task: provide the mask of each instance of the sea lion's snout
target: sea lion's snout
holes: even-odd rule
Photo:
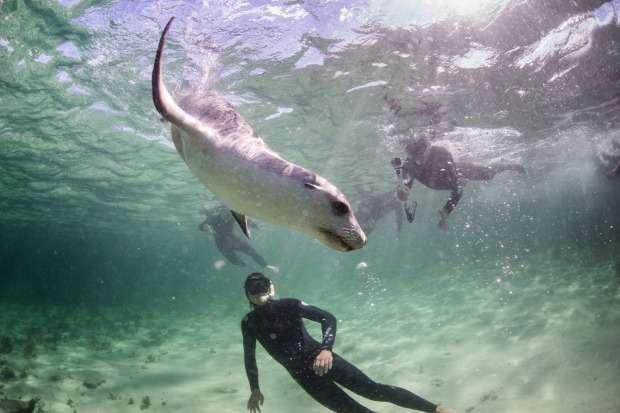
[[[345,240],[349,248],[347,251],[350,251],[360,249],[366,244],[367,238],[365,234],[361,228],[358,223],[357,227],[357,231],[353,234],[355,235]]]
[[[349,203],[342,193],[333,185],[322,178],[316,176],[317,182],[319,179],[323,182],[310,184],[306,182],[306,187],[318,193],[318,200],[312,209],[313,221],[317,223],[318,234],[317,238],[332,248],[336,250],[347,252],[359,249],[363,247],[367,241],[367,237],[356,219]],[[327,203],[323,202],[327,199]]]
[[[320,232],[323,236],[323,242],[336,250],[347,252],[360,249],[366,244],[367,238],[365,234],[353,217],[356,225],[344,230],[340,228],[336,230],[332,228],[326,228],[320,229]]]
[[[352,242],[349,240],[342,240],[345,247],[344,251],[346,252],[355,250],[360,249],[366,244],[367,240],[367,239],[364,233],[362,231],[361,235],[363,236],[358,239]]]
[[[359,249],[366,245],[366,235],[362,232],[360,237],[348,237],[344,238],[340,236],[329,233],[323,232],[326,236],[327,239],[323,241],[331,247],[336,250],[345,252],[354,251]]]

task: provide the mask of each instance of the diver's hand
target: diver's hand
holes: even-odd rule
[[[611,170],[606,173],[607,179],[611,179],[617,176],[618,174],[618,169],[615,169]]]
[[[399,185],[397,189],[397,195],[398,199],[404,202],[407,201],[409,196],[410,196],[411,190],[403,185]]]
[[[327,373],[332,367],[333,361],[332,351],[323,349],[316,358],[313,366],[314,372],[320,376]]]
[[[247,404],[247,409],[252,413],[261,412],[260,406],[262,406],[264,402],[264,397],[260,390],[261,389],[253,389]]]
[[[438,210],[438,212],[441,218],[438,224],[438,226],[440,230],[444,230],[447,226],[447,221],[448,213],[444,210],[446,209],[442,208]]]

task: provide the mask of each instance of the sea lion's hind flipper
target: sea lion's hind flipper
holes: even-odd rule
[[[245,215],[237,213],[236,212],[231,210],[231,212],[241,229],[248,239],[251,238],[249,227],[247,223],[247,219]]]

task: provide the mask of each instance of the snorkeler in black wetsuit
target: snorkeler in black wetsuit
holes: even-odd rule
[[[429,188],[440,190],[450,190],[451,194],[445,205],[438,211],[441,217],[439,224],[440,230],[445,228],[447,218],[461,199],[466,182],[470,180],[479,181],[489,181],[498,173],[510,170],[524,173],[525,171],[522,165],[513,163],[501,163],[484,166],[461,162],[455,162],[450,152],[443,147],[433,146],[427,138],[421,138],[407,145],[408,156],[402,167],[404,185],[399,186],[397,193],[398,198],[404,202],[408,199],[413,182],[416,179]]]
[[[365,234],[370,234],[373,230],[378,220],[392,212],[394,212],[396,216],[397,234],[400,235],[403,221],[403,216],[400,203],[394,194],[393,190],[385,193],[365,196],[359,204],[355,213],[357,219]]]
[[[336,318],[328,312],[295,299],[274,299],[274,286],[267,277],[260,273],[252,273],[247,278],[245,284],[245,292],[253,310],[242,319],[241,327],[243,339],[245,367],[251,390],[251,394],[247,406],[251,413],[259,412],[264,399],[259,387],[258,370],[255,356],[256,340],[260,343],[271,356],[282,365],[302,388],[318,402],[332,411],[344,413],[373,413],[344,392],[338,385],[342,386],[365,398],[377,401],[390,402],[399,406],[431,413],[455,413],[452,409],[436,405],[402,388],[376,383],[354,366],[332,351],[336,335]],[[314,340],[308,333],[304,325],[302,318],[321,323],[323,335],[322,343]]]
[[[202,212],[206,215],[206,219],[198,226],[201,231],[210,230],[213,234],[217,248],[230,263],[240,266],[246,266],[245,262],[237,256],[236,251],[241,252],[251,257],[262,267],[267,267],[265,260],[246,242],[234,234],[236,223],[231,213],[223,206],[212,209],[204,207]],[[259,227],[254,223],[248,220],[248,225],[254,228]]]

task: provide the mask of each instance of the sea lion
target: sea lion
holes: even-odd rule
[[[33,413],[38,399],[32,399],[28,402],[23,401],[19,400],[14,400],[4,399],[0,401],[0,413]]]
[[[333,184],[315,173],[286,161],[268,147],[236,110],[212,91],[204,90],[192,92],[177,104],[170,95],[162,81],[162,57],[167,34],[175,17],[171,17],[161,36],[155,59],[152,75],[152,92],[154,105],[163,118],[171,122],[172,139],[178,152],[195,176],[218,198],[229,208],[246,236],[250,237],[246,216],[288,227],[307,234],[336,250],[349,251],[361,248],[366,242],[366,236],[357,221],[346,198]]]

